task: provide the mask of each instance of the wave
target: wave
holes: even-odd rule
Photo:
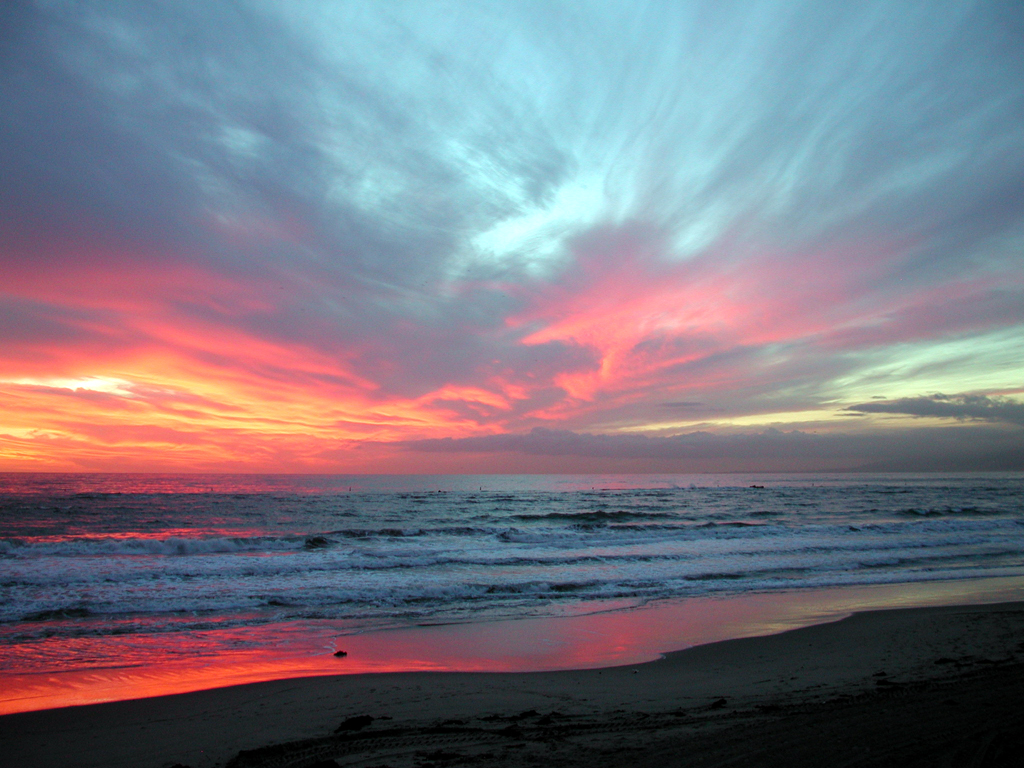
[[[47,609],[27,614],[22,617],[22,621],[31,622],[38,622],[86,618],[94,615],[94,613],[86,608],[78,606],[70,606],[62,608]]]
[[[510,578],[453,583],[434,583],[428,580],[411,579],[400,584],[358,581],[340,584],[319,582],[302,589],[257,594],[207,595],[191,591],[174,597],[125,601],[69,603],[58,598],[43,598],[27,610],[13,613],[5,609],[3,620],[26,624],[73,625],[106,635],[135,631],[137,622],[153,618],[174,626],[232,624],[234,615],[247,623],[308,617],[331,618],[356,617],[369,611],[380,617],[402,619],[410,608],[426,611],[426,615],[442,616],[461,611],[492,610],[512,600],[539,608],[552,601],[603,600],[613,598],[652,599],[726,593],[848,585],[976,578],[981,572],[969,562],[954,560],[949,562],[915,563],[898,570],[867,567],[831,568],[795,563],[766,564],[752,569],[709,566],[650,578],[644,571],[609,575],[605,578],[582,577]],[[983,575],[1022,575],[1020,564],[997,563]],[[34,632],[30,627],[8,626],[7,632]]]
[[[277,536],[141,537],[108,537],[100,536],[69,538],[58,540],[27,540],[23,538],[0,538],[0,557],[119,555],[188,555],[256,552],[309,551],[328,548],[342,543],[339,539],[353,540],[370,539],[408,539],[432,536],[468,537],[475,536],[489,536],[499,533],[501,529],[460,526],[446,526],[438,528],[398,528],[342,529],[303,536]]]
[[[491,493],[373,494],[113,494],[32,496],[0,501],[0,645],[9,660],[33,643],[63,660],[79,653],[65,638],[112,638],[109,647],[123,653],[125,635],[148,647],[161,644],[156,633],[168,633],[163,648],[182,648],[174,633],[291,624],[303,632],[323,618],[343,632],[426,623],[543,615],[639,604],[651,600],[852,585],[1024,576],[1024,502],[1016,475],[1000,486],[972,481],[961,486],[878,487],[841,482],[831,489],[771,485],[771,490],[720,488],[682,489]],[[261,630],[222,636],[259,644],[275,634]]]
[[[946,544],[969,544],[978,536],[1004,535],[1019,539],[1024,519],[977,507],[940,509],[905,509],[898,518],[854,524],[797,524],[759,514],[752,520],[721,519],[700,521],[680,516],[653,516],[614,512],[520,516],[521,527],[460,526],[347,528],[303,535],[255,536],[97,536],[54,539],[0,538],[0,560],[9,558],[115,556],[164,556],[307,553],[329,555],[333,552],[400,554],[402,547],[413,547],[417,553],[433,549],[481,549],[509,547],[554,547],[560,550],[634,546],[654,547],[681,542],[712,541],[770,540],[769,548],[786,550],[786,541],[799,542],[822,536],[829,537],[828,547],[844,548],[873,535],[888,537],[898,546],[934,546],[936,536],[947,537]],[[530,525],[537,522],[563,522],[559,525]]]
[[[900,516],[915,518],[924,517],[955,517],[959,516],[974,517],[990,517],[1006,515],[1006,511],[999,509],[990,509],[974,507],[947,508],[907,508],[899,510],[896,514]]]
[[[382,559],[379,563],[348,564],[344,569],[280,568],[282,557],[258,560],[267,571],[163,574],[158,585],[149,578],[111,583],[109,571],[93,572],[93,580],[77,584],[41,568],[55,580],[50,583],[4,583],[18,600],[0,605],[0,635],[4,635],[2,622],[75,626],[108,635],[134,631],[127,622],[146,616],[176,625],[226,620],[244,613],[261,621],[291,617],[349,618],[367,611],[401,621],[412,607],[431,616],[498,608],[510,600],[542,610],[546,602],[622,598],[651,599],[731,592],[1024,574],[1020,558],[1024,548],[994,543],[969,551],[829,549],[809,543],[805,549],[788,552],[701,552],[612,557],[591,555],[559,561],[530,558],[473,561],[467,558]],[[35,632],[8,624],[10,630]],[[423,570],[441,564],[442,571]]]
[[[107,555],[189,555],[294,550],[303,548],[306,539],[302,537],[222,537],[188,538],[183,537],[151,538],[132,537],[126,538],[104,537],[85,537],[55,541],[25,541],[21,539],[0,539],[0,556],[17,557],[57,556],[64,557]]]
[[[556,512],[541,514],[519,514],[510,516],[514,519],[525,521],[540,521],[544,520],[557,521],[562,520],[572,522],[600,522],[637,519],[654,519],[676,517],[672,513],[666,512],[633,511],[621,510],[610,512],[599,510],[595,511],[567,512]]]
[[[350,528],[331,531],[327,535],[335,535],[353,539],[382,537],[391,538],[415,537],[424,535],[427,532],[421,528],[391,528],[369,529],[360,529]]]

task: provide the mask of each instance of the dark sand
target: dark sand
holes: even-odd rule
[[[0,764],[14,766],[100,766],[142,768],[169,766],[297,766],[331,765],[397,768],[439,766],[753,766],[1024,766],[1024,602],[993,605],[907,609],[860,613],[841,621],[765,637],[739,639],[689,649],[648,664],[599,670],[537,673],[394,673],[283,680],[166,697],[0,716]],[[375,718],[367,727],[334,733],[343,720],[365,715]]]

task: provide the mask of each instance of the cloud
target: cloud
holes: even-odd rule
[[[0,321],[8,331],[0,365],[3,379],[110,376],[158,393],[175,391],[247,420],[249,445],[272,418],[324,436],[333,424],[371,425],[368,439],[454,438],[543,427],[580,434],[661,424],[672,410],[692,418],[809,411],[867,399],[872,392],[1009,391],[1024,374],[1024,193],[1023,10],[1013,3],[937,0],[933,3],[617,2],[284,3],[60,2],[19,0],[3,4],[0,45]],[[178,422],[157,425],[197,435],[215,427],[181,408]],[[36,424],[47,427],[57,399],[37,394]],[[122,403],[87,415],[113,427]]]
[[[863,413],[887,413],[904,414],[923,417],[952,418],[959,420],[975,420],[1010,423],[1024,426],[1024,404],[1005,397],[992,397],[968,394],[952,395],[935,394],[935,395],[900,399],[883,402],[873,402],[850,406],[847,410]]]
[[[787,471],[871,469],[880,471],[974,469],[1007,470],[1024,468],[1024,434],[987,427],[960,427],[956,428],[819,434],[771,429],[758,432],[720,434],[693,432],[670,437],[655,437],[633,434],[603,435],[537,428],[527,433],[410,441],[403,444],[408,451],[450,454],[521,454],[551,458],[550,471],[558,471],[559,459],[583,457],[627,461],[647,462],[648,470],[685,472],[706,471],[713,466],[720,471]]]

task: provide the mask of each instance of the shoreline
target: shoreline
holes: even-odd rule
[[[1024,576],[852,586],[661,600],[638,606],[570,615],[414,626],[332,637],[327,622],[309,626],[310,634],[318,630],[318,637],[306,641],[304,652],[259,650],[151,665],[0,675],[0,715],[179,694],[278,680],[401,672],[535,672],[576,671],[650,662],[672,652],[738,638],[769,635],[838,620],[858,612],[892,608],[984,604],[1024,599]],[[298,625],[288,627],[291,637],[301,633]],[[336,648],[348,652],[344,659],[333,656]],[[267,631],[267,627],[255,627],[256,634]]]
[[[637,765],[639,752],[678,739],[701,739],[706,732],[741,724],[750,729],[796,707],[838,708],[871,721],[877,698],[900,690],[904,698],[937,696],[932,721],[942,713],[941,701],[1008,698],[1010,712],[1018,712],[1024,674],[1024,601],[970,605],[950,605],[857,612],[847,618],[764,636],[737,638],[668,653],[656,661],[597,669],[538,672],[409,672],[344,675],[277,680],[168,696],[0,716],[0,738],[12,764],[31,766],[168,766],[176,763],[201,768],[224,765],[247,750],[233,765],[262,765],[270,755],[279,766],[303,749],[346,764],[410,766],[440,743],[437,754],[460,755],[475,765],[511,765],[545,749],[569,766],[582,743],[622,743]],[[331,735],[341,722],[360,715],[376,718],[364,731]],[[974,713],[944,705],[962,723]],[[542,736],[556,726],[563,730],[555,741]],[[619,764],[604,755],[606,765]]]

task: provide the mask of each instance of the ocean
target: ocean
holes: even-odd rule
[[[636,611],[661,601],[786,593],[834,587],[945,582],[1024,576],[1024,487],[1021,474],[887,474],[379,476],[0,474],[0,671],[9,678],[160,665],[265,653],[327,654],[347,639],[396,628]]]

